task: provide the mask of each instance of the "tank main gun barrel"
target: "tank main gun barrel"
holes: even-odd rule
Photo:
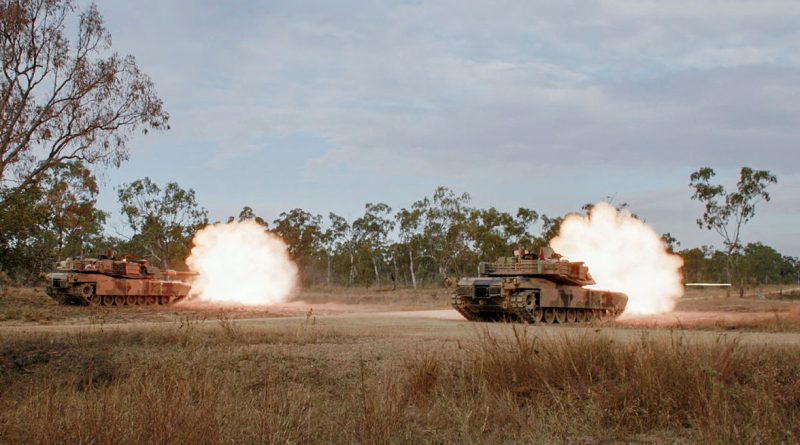
[[[189,271],[178,271],[170,269],[163,270],[163,274],[167,276],[198,276],[199,274],[200,273]]]

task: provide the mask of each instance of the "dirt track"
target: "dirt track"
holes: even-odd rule
[[[657,316],[624,318],[611,323],[580,325],[525,325],[519,324],[466,322],[456,311],[450,309],[428,310],[379,311],[374,307],[367,308],[349,305],[309,305],[298,303],[271,308],[278,316],[229,320],[239,326],[247,329],[294,327],[309,320],[308,309],[313,307],[312,316],[316,324],[338,330],[355,332],[367,336],[407,338],[411,341],[418,339],[458,340],[472,338],[485,331],[502,336],[512,334],[513,327],[524,330],[530,335],[545,337],[578,336],[602,333],[618,341],[639,341],[643,339],[664,339],[715,342],[722,339],[735,340],[743,344],[764,344],[800,346],[800,332],[740,332],[663,328],[666,324],[690,326],[699,320],[714,319],[721,317],[732,320],[739,318],[752,318],[754,314],[699,312],[678,312]],[[51,333],[98,329],[110,330],[114,329],[133,330],[173,326],[179,321],[137,321],[131,320],[120,323],[86,323],[35,325],[10,325],[0,326],[0,336],[50,332]],[[213,318],[195,319],[194,323],[212,328],[218,326],[221,320]],[[771,314],[758,314],[767,318]]]

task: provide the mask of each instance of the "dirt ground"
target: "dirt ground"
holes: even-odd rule
[[[468,322],[450,308],[448,289],[401,290],[313,289],[299,293],[288,303],[267,307],[221,306],[189,301],[172,307],[78,307],[57,305],[38,288],[0,290],[0,386],[0,403],[10,408],[0,415],[0,443],[501,443],[795,443],[800,434],[800,301],[767,290],[740,298],[723,298],[711,292],[691,292],[672,313],[575,325],[532,325]]]
[[[399,336],[416,335],[427,332],[442,336],[458,337],[478,323],[466,323],[449,305],[449,289],[414,289],[387,290],[357,289],[350,288],[312,289],[299,292],[286,303],[268,306],[246,306],[231,304],[212,304],[199,301],[185,301],[173,306],[117,307],[62,306],[54,302],[39,288],[7,288],[0,292],[0,332],[17,331],[58,330],[69,327],[139,325],[153,326],[160,323],[215,322],[227,320],[252,326],[257,324],[278,325],[311,316],[322,323],[343,327],[354,325],[368,329],[372,327],[385,333]],[[675,331],[752,332],[751,337],[767,338],[756,333],[800,333],[800,299],[794,298],[798,289],[771,287],[753,291],[742,297],[726,297],[718,290],[690,290],[672,313],[647,316],[623,316],[615,320],[575,326],[538,326],[530,328],[544,331],[602,329],[606,331],[645,330],[665,331],[671,336]],[[800,344],[800,337],[776,335],[774,339],[793,338]]]

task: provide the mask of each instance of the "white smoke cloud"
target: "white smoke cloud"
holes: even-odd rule
[[[247,221],[212,225],[203,229],[196,234],[193,241],[194,245],[187,263],[191,270],[197,272],[198,276],[193,282],[191,294],[201,300],[219,302],[233,302],[250,305],[264,305],[285,302],[295,285],[297,278],[297,266],[289,258],[286,245],[281,239],[254,222]]]
[[[630,297],[624,314],[659,314],[673,310],[679,298],[683,295],[682,276],[680,271],[683,261],[679,256],[669,253],[661,238],[652,228],[626,211],[619,212],[608,203],[601,202],[594,207],[588,216],[573,214],[567,216],[561,226],[560,234],[549,243],[557,252],[574,261],[584,261],[597,284],[592,288],[624,292]]]

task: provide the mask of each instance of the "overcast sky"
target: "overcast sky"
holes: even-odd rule
[[[129,163],[105,173],[101,207],[118,214],[113,187],[146,176],[162,184],[170,180],[193,189],[214,220],[223,219],[248,205],[270,221],[282,211],[297,207],[326,215],[329,210],[355,219],[366,202],[384,201],[397,210],[428,194],[439,184],[473,195],[473,205],[512,211],[523,205],[556,216],[609,196],[627,204],[661,233],[669,231],[686,247],[721,243],[716,234],[696,228],[702,205],[690,200],[689,174],[701,166],[712,166],[724,184],[733,188],[740,166],[771,170],[780,180],[771,190],[773,201],[761,204],[744,233],[744,241],[762,241],[787,254],[800,256],[800,2],[790,1],[444,1],[221,1],[110,0],[99,3],[117,52],[132,54],[155,82],[171,118],[171,131],[133,138]]]

